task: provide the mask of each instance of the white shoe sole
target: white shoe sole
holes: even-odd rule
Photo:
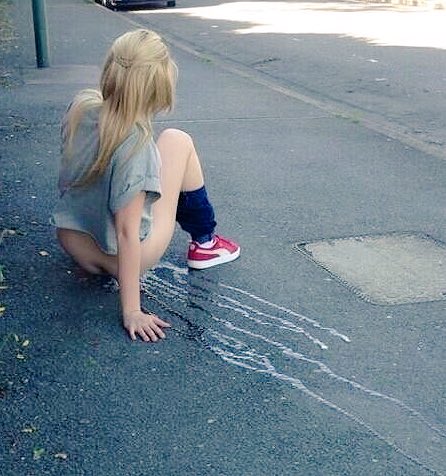
[[[222,264],[234,261],[236,259],[240,256],[240,248],[231,254],[226,254],[214,259],[202,261],[188,260],[187,263],[189,268],[202,270],[205,269]]]

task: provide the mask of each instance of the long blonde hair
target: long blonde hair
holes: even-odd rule
[[[77,127],[82,116],[89,109],[100,107],[99,126],[99,148],[96,160],[76,185],[84,185],[92,182],[104,172],[115,150],[129,134],[133,127],[137,126],[139,133],[138,140],[134,152],[152,137],[151,118],[160,111],[171,111],[174,101],[177,69],[165,44],[158,34],[149,30],[139,29],[127,33],[116,39],[107,54],[100,81],[100,91],[89,89],[80,92],[75,98],[67,114],[66,142],[68,155],[70,155],[70,150]]]

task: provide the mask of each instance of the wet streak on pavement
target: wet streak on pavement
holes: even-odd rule
[[[269,301],[246,290],[218,282],[214,282],[168,262],[164,262],[144,276],[141,285],[144,294],[158,302],[180,325],[175,325],[173,330],[187,338],[196,340],[227,363],[269,376],[273,379],[289,385],[320,404],[328,407],[351,420],[407,458],[425,469],[441,474],[445,471],[446,433],[417,410],[399,399],[373,389],[337,373],[323,362],[323,351],[329,347],[329,340],[336,339],[348,345],[350,338],[339,330],[321,325],[317,319]],[[188,310],[193,317],[188,317]]]

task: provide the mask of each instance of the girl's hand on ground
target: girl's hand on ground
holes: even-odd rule
[[[136,340],[138,335],[144,342],[155,342],[166,337],[163,328],[171,327],[170,324],[162,320],[154,314],[147,314],[142,311],[136,310],[123,315],[123,325],[128,332],[132,340]]]

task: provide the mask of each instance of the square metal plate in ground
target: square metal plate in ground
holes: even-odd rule
[[[297,249],[303,253],[364,299],[375,304],[391,305],[442,300],[446,300],[446,245],[427,235],[412,233],[393,233],[388,235],[351,237],[298,244]]]

